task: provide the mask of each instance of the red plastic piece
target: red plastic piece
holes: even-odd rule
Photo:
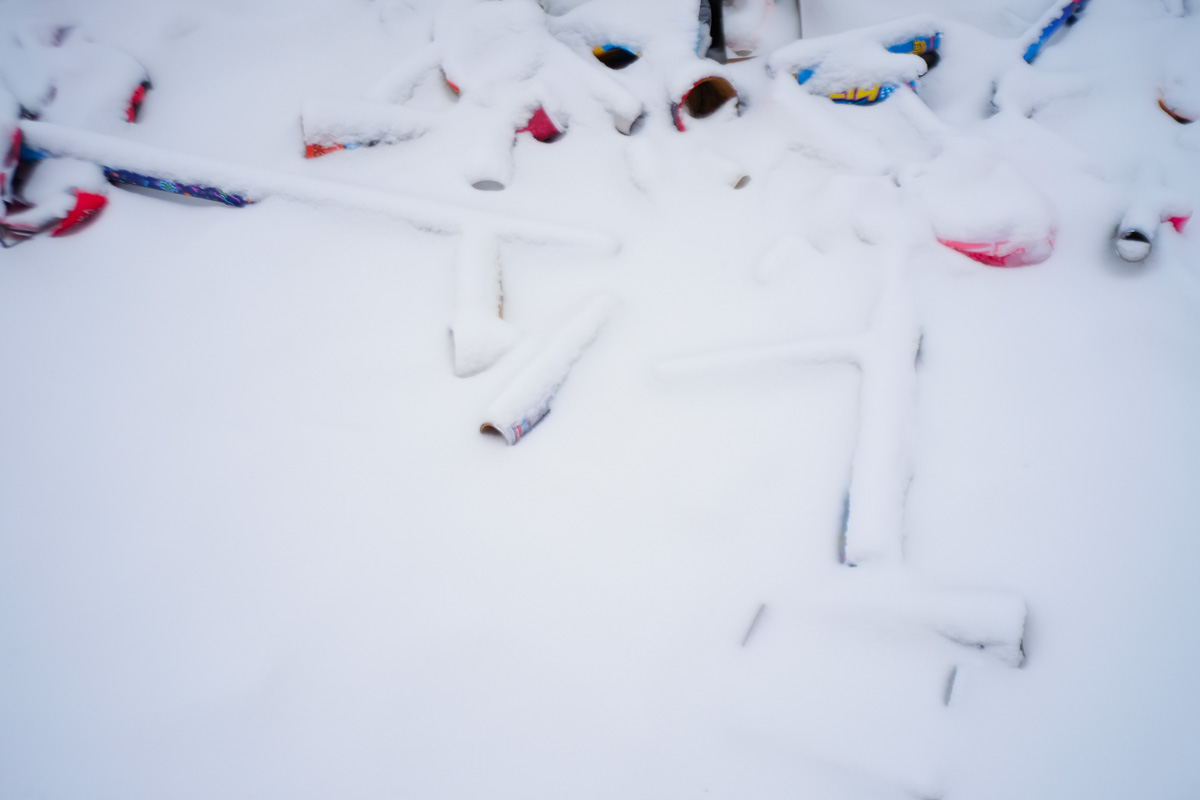
[[[1165,221],[1170,223],[1174,228],[1176,232],[1182,233],[1186,224],[1190,220],[1191,216],[1190,214],[1185,216],[1174,216],[1168,217]]]
[[[537,140],[543,142],[552,141],[561,136],[564,131],[549,115],[543,108],[539,107],[530,118],[525,127],[518,129],[517,132],[529,132]]]
[[[12,140],[4,161],[2,165],[6,168],[15,166],[19,162],[22,140],[22,133],[20,128],[14,129]]]
[[[107,199],[101,195],[75,190],[76,203],[68,213],[50,232],[51,237],[57,237],[86,222],[100,212],[107,205]]]
[[[305,158],[311,159],[341,150],[346,149],[344,145],[336,144],[327,146],[314,144],[307,144],[305,147]]]
[[[135,122],[146,94],[146,84],[139,85],[132,95],[126,111],[126,120],[131,123]]]

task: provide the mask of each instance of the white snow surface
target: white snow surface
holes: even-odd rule
[[[58,108],[59,120],[21,124],[30,143],[62,157],[39,167],[47,193],[100,164],[249,193],[257,202],[240,210],[159,193],[109,188],[107,209],[83,232],[0,250],[0,799],[206,798],[827,798],[831,800],[1200,797],[1200,687],[1194,676],[1200,557],[1200,232],[1158,224],[1150,257],[1130,265],[1114,249],[1120,223],[1195,207],[1200,187],[1200,125],[1181,126],[1157,106],[1195,110],[1200,15],[1192,2],[1097,0],[1026,66],[1019,42],[1050,10],[1044,0],[815,0],[803,3],[804,46],[861,65],[824,34],[862,42],[863,28],[921,14],[944,33],[939,66],[874,107],[839,106],[764,68],[770,55],[721,66],[697,58],[694,4],[680,0],[309,0],[0,0],[0,96]],[[1033,267],[990,269],[938,244],[936,236],[1040,235],[1054,230],[1054,254]],[[306,104],[315,123],[374,135],[389,120],[422,120],[423,136],[305,161],[301,121]],[[728,77],[740,108],[673,128],[669,108],[681,84],[705,73]],[[513,413],[553,396],[553,411],[513,447],[479,432],[481,417],[499,397]],[[568,128],[553,144],[513,134],[539,103]],[[45,95],[70,47],[110,66],[73,73],[72,93]],[[607,71],[589,52],[604,42],[632,47],[643,57],[622,71]],[[135,68],[154,81],[136,125],[122,122]],[[755,29],[746,0],[739,37],[787,49],[787,32]],[[438,70],[463,72],[462,96],[451,97]],[[486,174],[503,178],[503,192],[471,189]]]

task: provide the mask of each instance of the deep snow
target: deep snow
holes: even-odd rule
[[[434,68],[423,72],[405,106],[423,126],[420,137],[304,160],[301,113],[319,100],[374,104],[408,57],[472,62],[466,39],[425,49],[440,28],[471,32],[473,3],[412,0],[199,0],[184,7],[152,0],[0,0],[0,34],[29,43],[59,27],[134,58],[154,80],[139,121],[70,118],[88,133],[29,126],[61,145],[260,189],[261,201],[242,209],[111,188],[108,209],[84,232],[0,251],[0,787],[0,798],[613,798],[1191,798],[1200,794],[1200,693],[1195,680],[1200,456],[1200,260],[1196,228],[1160,227],[1146,262],[1121,261],[1112,238],[1131,210],[1198,201],[1200,140],[1158,108],[1200,109],[1200,10],[1164,0],[1098,0],[1029,66],[1019,43],[1047,9],[1036,0],[825,0],[803,4],[806,39],[918,14],[940,22],[943,61],[909,94],[867,108],[839,106],[764,68],[768,55],[722,66],[694,57],[693,3],[563,0],[513,11],[512,44],[487,53],[513,70],[495,92],[453,97]],[[524,384],[547,349],[557,356],[550,414],[514,447],[478,431],[490,404]],[[937,237],[1049,235],[1055,249],[1040,265],[989,268],[938,244]],[[726,76],[739,102],[676,131],[669,107],[703,74]],[[538,102],[567,122],[560,142],[509,137]],[[14,96],[39,97],[39,75],[8,46],[0,60]],[[554,337],[591,298],[613,296],[596,319],[564,355]],[[592,63],[587,44],[626,40],[643,58],[619,72]],[[504,171],[504,192],[475,191],[478,164]],[[635,102],[647,114],[626,137],[617,121]]]

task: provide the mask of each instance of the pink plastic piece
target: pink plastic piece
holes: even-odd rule
[[[543,142],[552,141],[560,136],[564,131],[549,115],[543,108],[539,107],[533,114],[525,126],[516,132],[529,132],[537,140]]]
[[[1006,241],[994,242],[965,242],[938,238],[940,243],[972,259],[989,266],[1004,267],[1017,267],[1040,263],[1049,257],[1053,249],[1053,234],[1042,240],[1019,242]]]
[[[1185,216],[1174,216],[1168,217],[1165,221],[1170,223],[1174,228],[1176,232],[1182,233],[1186,224],[1192,216],[1189,214]]]

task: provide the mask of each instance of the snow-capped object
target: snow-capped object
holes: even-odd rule
[[[304,102],[302,113],[302,129],[306,158],[312,158],[339,150],[382,144],[391,144],[411,139],[424,134],[430,126],[427,116],[416,111],[390,104],[361,102],[332,99],[310,99]]]
[[[503,318],[503,294],[498,245],[494,234],[467,232],[461,238],[455,259],[456,293],[451,329],[454,346],[454,373],[460,377],[471,376],[490,367],[516,343],[521,333]]]
[[[611,296],[606,294],[595,297],[574,313],[569,320],[548,337],[545,345],[527,366],[522,369],[484,413],[480,432],[501,434],[509,445],[514,445],[530,431],[549,411],[554,397],[566,379],[572,367],[596,338],[614,310],[617,301]]]
[[[1172,51],[1168,48],[1162,55],[1162,66],[1159,74],[1158,103],[1163,112],[1178,123],[1188,126],[1200,117],[1200,52],[1193,46]],[[1173,24],[1180,28],[1179,41],[1193,42],[1193,36],[1188,35],[1188,26],[1195,30],[1195,18]]]
[[[1015,595],[988,592],[962,593],[936,590],[912,580],[903,568],[907,491],[913,473],[912,452],[916,424],[917,384],[916,362],[923,336],[908,289],[907,271],[912,252],[912,235],[899,222],[899,208],[884,206],[871,209],[871,215],[896,218],[880,222],[882,289],[867,329],[859,335],[729,351],[713,355],[674,360],[659,367],[668,374],[713,369],[731,365],[777,363],[791,366],[856,365],[862,374],[858,432],[840,544],[841,563],[855,568],[855,581],[877,582],[886,589],[869,598],[858,590],[845,596],[848,605],[870,605],[869,617],[886,617],[889,625],[928,627],[956,643],[992,652],[1011,666],[1019,666],[1024,656],[1022,647],[1026,610],[1024,602]],[[812,248],[800,240],[784,240],[768,257],[768,261],[809,257]]]
[[[694,0],[657,0],[653,4],[641,0],[591,0],[564,10],[565,4],[560,4],[551,11],[550,29],[560,41],[575,50],[591,50],[594,46],[612,42],[640,53],[645,57],[657,60],[665,57],[677,61],[689,57],[696,60],[698,3]]]
[[[1118,226],[1115,242],[1116,250],[1122,259],[1129,262],[1141,262],[1150,255],[1162,224],[1168,224],[1177,232],[1182,232],[1192,215],[1192,206],[1183,195],[1167,188],[1163,183],[1161,170],[1153,166],[1147,166],[1140,171],[1134,187],[1130,204]]]
[[[912,84],[937,62],[937,50],[940,45],[939,26],[928,17],[910,17],[885,24],[834,35],[797,41],[772,53],[768,60],[768,70],[775,75],[788,75],[810,92],[844,102],[869,104],[883,100],[901,85]]]
[[[936,236],[942,244],[986,265],[1011,267],[1035,264],[1047,259],[1053,250],[1055,226],[1053,208],[1041,191],[992,150],[956,141],[948,144],[943,154],[928,163],[910,168],[899,176],[901,182],[927,213]]]
[[[45,206],[59,202],[65,186],[71,190],[103,194],[107,192],[108,184],[101,170],[88,161],[68,157],[41,160],[22,185],[20,191],[20,199],[28,205]]]
[[[534,0],[453,0],[441,6],[432,26],[432,41],[402,61],[365,93],[367,101],[405,104],[419,85],[435,72],[460,99],[436,124],[446,131],[451,126],[466,139],[459,166],[466,181],[477,189],[502,189],[511,182],[513,134],[527,132],[539,141],[550,142],[562,135],[570,124],[608,124],[627,135],[642,111],[641,103],[612,79],[591,53],[576,52],[553,36],[548,24],[550,18]]]
[[[513,132],[528,124],[539,107],[556,122],[587,115],[588,106],[600,106],[617,129],[625,133],[642,111],[640,103],[605,73],[592,56],[574,52],[551,34],[547,16],[534,0],[457,0],[443,4],[433,26],[433,41],[407,58],[366,93],[367,100],[402,103],[408,100],[417,86],[431,72],[440,68],[446,81],[461,95],[461,101],[513,118]]]
[[[122,50],[106,45],[82,40],[76,33],[67,36],[61,46],[44,49],[54,88],[53,99],[45,104],[38,115],[39,120],[78,127],[109,130],[123,122],[135,122],[150,84],[150,78],[140,63]]]
[[[619,84],[639,99],[649,118],[664,112],[672,112],[672,124],[679,128],[679,106],[699,82],[702,88],[691,98],[699,119],[718,108],[728,113],[736,112],[734,83],[730,73],[721,65],[697,55],[697,49],[706,46],[697,39],[697,3],[693,0],[657,0],[653,4],[635,0],[592,0],[550,20],[550,29],[560,41],[576,52],[592,52],[595,47],[613,42],[640,55],[637,63],[625,70],[610,73]],[[707,91],[719,85],[719,93]],[[687,127],[685,110],[683,128]]]
[[[101,169],[89,162],[71,158],[44,159],[32,172],[21,188],[19,200],[29,208],[0,218],[0,244],[8,247],[44,232],[56,237],[74,229],[95,216],[105,207],[108,184]]]
[[[6,152],[0,171],[0,202],[18,201],[22,207],[14,213],[0,216],[0,240],[6,247],[45,232],[57,237],[93,218],[105,207],[108,184],[101,166],[73,158],[48,158],[38,153],[16,197],[14,179],[24,139],[19,128],[15,127],[17,115],[64,121],[77,126],[105,126],[118,121],[134,122],[150,84],[143,68],[131,57],[117,49],[84,41],[65,27],[43,26],[14,34],[0,49],[0,82],[16,86],[24,100],[16,100],[5,91],[0,103],[0,137]],[[15,102],[21,103],[14,114]]]

